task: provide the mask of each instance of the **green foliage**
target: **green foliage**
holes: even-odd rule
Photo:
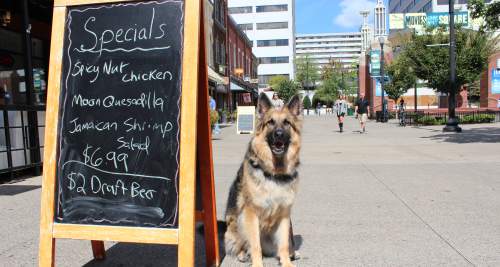
[[[387,66],[387,73],[390,78],[389,82],[385,84],[385,88],[384,88],[387,93],[389,98],[397,102],[397,100],[411,88],[416,84],[417,79],[415,73],[407,60],[407,57],[397,57],[391,64]]]
[[[442,125],[446,124],[446,120],[445,118],[430,116],[426,115],[424,116],[418,116],[415,118],[415,122],[418,124],[423,125]]]
[[[495,121],[495,115],[491,114],[471,114],[467,115],[465,115],[459,119],[461,124],[486,123],[490,123]],[[420,115],[415,118],[415,122],[418,124],[423,125],[442,125],[446,124],[446,118],[442,117],[438,117],[429,115],[425,115],[425,116]]]
[[[274,91],[278,93],[278,95],[285,103],[289,101],[292,97],[298,93],[300,86],[298,83],[293,80],[289,80],[285,79],[286,80],[282,80],[278,83],[273,86],[272,87]]]
[[[333,103],[338,99],[340,86],[339,81],[338,81],[333,78],[328,78],[330,79],[323,80],[323,82],[319,89],[316,91],[315,96],[316,97],[323,103],[327,105],[331,105]]]
[[[463,116],[460,120],[460,123],[464,124],[479,123],[490,123],[494,121],[495,119],[495,115],[491,114],[477,114],[473,115],[467,115]]]
[[[468,0],[468,6],[471,11],[472,18],[476,19],[480,18],[484,19],[484,23],[481,27],[481,30],[494,31],[500,29],[500,1],[493,1],[490,4],[486,5],[484,0]]]
[[[445,28],[429,29],[422,35],[413,34],[407,43],[403,47],[403,51],[399,56],[412,67],[415,73],[416,77],[427,81],[429,86],[440,92],[447,93],[450,91],[449,72],[449,46],[436,46],[436,45],[449,43],[449,35]],[[458,27],[456,33],[456,87],[457,91],[462,85],[474,82],[479,79],[481,74],[487,67],[488,61],[488,57],[495,52],[495,46],[498,39],[490,34],[482,32],[478,32]]]
[[[282,75],[278,75],[270,78],[269,83],[270,87],[274,89],[280,86],[280,84],[281,84],[289,80],[288,78]]]
[[[314,85],[316,81],[318,81],[320,77],[319,76],[319,71],[318,67],[313,61],[310,56],[311,55],[306,54],[305,56],[298,57],[295,59],[296,75],[296,81],[302,85],[303,86],[309,84]]]
[[[217,111],[215,110],[210,110],[210,124],[212,128],[213,128],[216,123],[217,123],[219,119],[219,115]]]
[[[304,96],[302,104],[303,104],[303,108],[305,109],[309,109],[311,108],[311,104],[312,104],[310,99],[309,96],[305,95],[307,96]]]

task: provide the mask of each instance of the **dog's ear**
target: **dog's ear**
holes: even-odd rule
[[[267,112],[267,111],[273,107],[273,105],[265,93],[261,93],[259,97],[257,110],[260,118],[264,118],[263,117]]]
[[[286,106],[286,107],[290,112],[296,116],[302,115],[302,103],[301,103],[299,95],[294,95],[289,101]]]

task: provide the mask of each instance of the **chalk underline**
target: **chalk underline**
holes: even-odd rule
[[[112,172],[103,170],[87,164],[76,160],[71,160],[66,162],[62,165],[62,169],[64,169],[65,166],[70,163],[75,163],[80,164],[95,170],[98,171],[109,174],[116,175],[125,176],[140,177],[145,178],[160,179],[169,181],[172,180],[166,177],[156,176],[151,176],[138,174],[126,173]]]
[[[102,53],[103,51],[110,52],[119,52],[117,51],[124,52],[144,51],[145,51],[166,50],[171,48],[171,46],[166,46],[164,47],[158,47],[148,48],[136,47],[131,49],[117,48],[113,49],[109,49],[103,48],[99,50],[88,50],[76,48],[74,48],[74,50],[80,53]]]

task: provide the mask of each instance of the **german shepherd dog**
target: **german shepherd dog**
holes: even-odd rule
[[[235,256],[241,261],[247,261],[250,255],[252,262],[252,266],[263,266],[262,256],[278,256],[282,266],[287,267],[295,266],[290,262],[294,254],[290,233],[291,226],[290,215],[292,205],[294,201],[298,185],[298,179],[299,153],[301,145],[302,112],[300,98],[295,96],[282,108],[274,108],[267,96],[263,92],[259,98],[257,111],[259,115],[255,133],[249,144],[244,160],[230,189],[225,216],[227,225],[227,230],[225,234],[225,246],[227,254]]]

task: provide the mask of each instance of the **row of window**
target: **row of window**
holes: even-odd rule
[[[257,47],[266,47],[283,46],[288,46],[289,44],[289,40],[287,39],[276,39],[274,40],[257,40]]]
[[[284,4],[285,5],[274,5],[256,6],[256,12],[258,13],[271,12],[277,12],[288,11],[288,5]],[[246,6],[242,7],[232,7],[228,8],[230,14],[238,14],[253,13],[253,7],[251,6]]]
[[[290,79],[289,74],[273,74],[271,75],[258,75],[259,82],[259,86],[261,85],[265,85],[269,84],[270,79],[277,76],[283,76],[287,79]]]
[[[288,22],[271,22],[267,23],[257,23],[256,26],[257,30],[261,30],[280,29],[288,29]],[[242,31],[254,30],[253,29],[253,23],[248,23],[246,24],[238,24],[238,25]]]
[[[285,57],[263,57],[259,58],[259,63],[262,64],[276,64],[289,63],[289,57],[287,56],[283,56]]]

